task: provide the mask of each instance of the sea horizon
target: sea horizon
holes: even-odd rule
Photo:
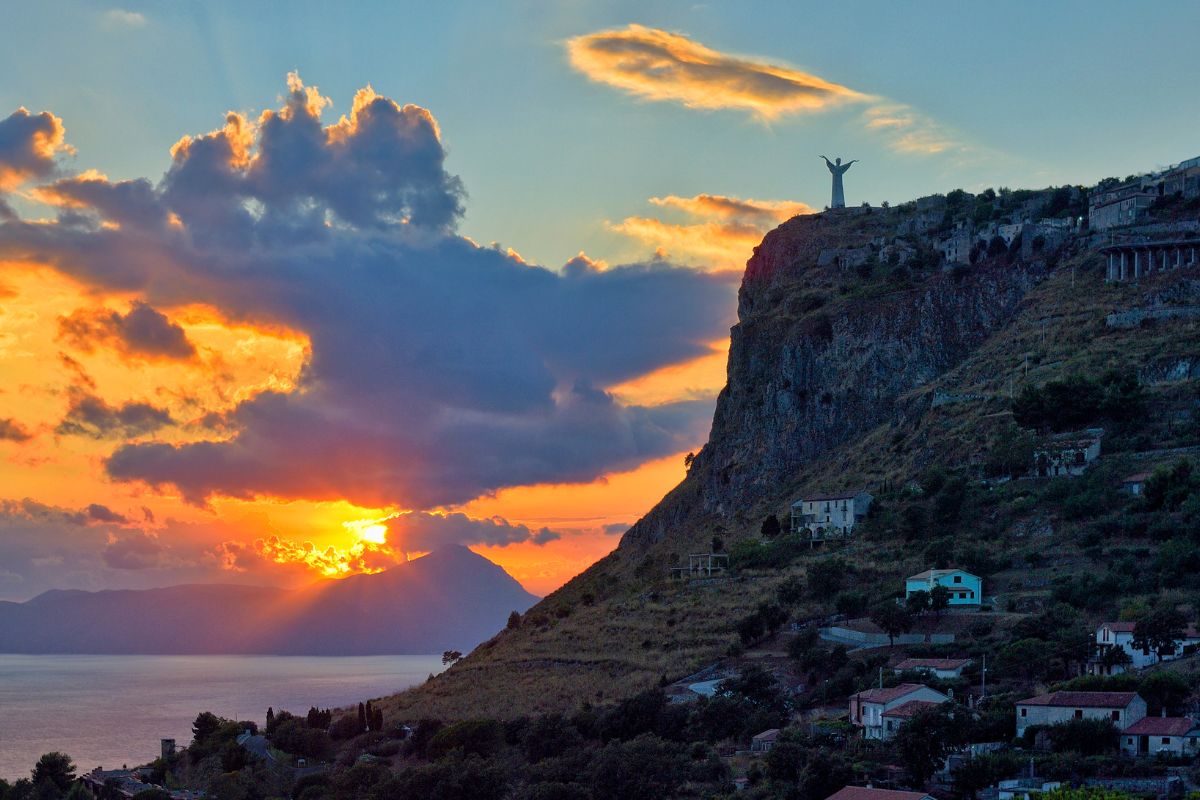
[[[191,740],[191,725],[197,714],[207,710],[227,718],[262,723],[268,707],[303,714],[312,706],[334,709],[404,690],[443,670],[440,655],[309,656],[213,655],[0,654],[0,779],[12,781],[27,776],[42,753],[61,750],[73,758],[79,775],[96,767],[113,768],[143,764],[159,756],[161,739],[173,737],[180,748]]]

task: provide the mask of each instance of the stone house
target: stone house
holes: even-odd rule
[[[1022,736],[1028,727],[1036,725],[1052,725],[1076,719],[1095,719],[1110,720],[1121,732],[1146,716],[1146,702],[1135,692],[1108,692],[1060,691],[1024,699],[1015,703],[1016,723],[1016,736]]]
[[[1119,226],[1132,224],[1140,220],[1159,195],[1158,187],[1149,175],[1092,194],[1089,198],[1089,225],[1092,230],[1104,230]]]
[[[1169,196],[1177,193],[1188,199],[1200,196],[1200,156],[1185,161],[1166,171],[1162,177],[1162,194]]]
[[[964,669],[973,662],[970,659],[907,658],[897,663],[893,668],[896,674],[908,671],[924,672],[939,679],[948,680],[961,678]]]
[[[1099,457],[1101,448],[1101,432],[1086,431],[1057,435],[1042,440],[1034,447],[1032,469],[1032,476],[1036,477],[1079,476]]]
[[[1180,756],[1186,755],[1193,756],[1200,752],[1200,728],[1193,719],[1185,717],[1145,717],[1123,731],[1121,737],[1121,751],[1130,755],[1141,756],[1155,756],[1162,753]]]
[[[914,593],[920,591],[931,592],[935,586],[942,585],[950,591],[949,607],[978,607],[982,601],[982,581],[979,577],[960,569],[930,569],[908,577],[905,583],[905,595],[906,599]]]
[[[824,538],[850,535],[855,525],[863,520],[868,513],[873,497],[864,491],[852,491],[839,493],[815,495],[793,503],[791,510],[791,529],[794,534],[804,531],[815,538]]]
[[[777,741],[781,730],[773,728],[754,735],[751,740],[751,752],[758,753],[765,753],[769,752]]]
[[[862,730],[865,739],[880,739],[891,738],[885,732],[886,728],[884,714],[912,701],[922,701],[935,704],[949,701],[949,696],[921,684],[905,684],[892,687],[868,689],[849,696],[849,713],[851,723]],[[892,734],[898,725],[894,725],[891,731]]]
[[[970,254],[975,242],[976,238],[970,228],[964,225],[960,224],[948,237],[939,241],[938,247],[942,254],[947,265],[965,265],[970,263]]]

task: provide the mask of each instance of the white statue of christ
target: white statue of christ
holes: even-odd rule
[[[842,175],[858,160],[851,160],[843,165],[840,157],[836,158],[835,162],[831,162],[828,158],[822,155],[821,157],[825,162],[832,176],[832,197],[830,208],[845,208],[845,202]]]

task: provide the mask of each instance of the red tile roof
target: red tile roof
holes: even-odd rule
[[[830,796],[825,800],[923,800],[930,795],[920,792],[906,791],[847,786]]]
[[[1122,479],[1122,484],[1146,482],[1153,474],[1149,472],[1140,472],[1129,475]]]
[[[1033,697],[1018,701],[1016,705],[1042,706],[1088,708],[1107,708],[1118,709],[1127,707],[1138,696],[1136,692],[1099,692],[1077,691],[1060,691]]]
[[[889,717],[910,718],[928,709],[940,705],[940,703],[930,701],[916,700],[910,700],[888,711],[883,712],[882,716]]]
[[[904,683],[894,687],[882,688],[875,688],[859,692],[851,696],[863,702],[887,703],[905,696],[919,690],[929,688],[922,684],[912,684]]]
[[[895,669],[902,670],[932,669],[937,670],[955,670],[970,663],[971,659],[944,659],[922,658],[907,658],[895,665]]]
[[[780,733],[780,729],[768,729],[752,737],[752,741],[775,741],[778,737]]]
[[[1140,720],[1125,730],[1122,734],[1137,735],[1168,736],[1184,736],[1197,726],[1192,719],[1184,717],[1147,717]]]
[[[1128,621],[1119,621],[1115,622],[1104,622],[1101,626],[1107,628],[1114,632],[1121,632],[1132,633],[1136,626],[1136,622]]]

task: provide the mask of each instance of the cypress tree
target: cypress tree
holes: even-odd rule
[[[273,707],[269,707],[266,716],[266,720],[265,727],[268,734],[272,733],[275,725],[275,721]]]
[[[374,724],[374,713],[371,701],[367,700],[365,707],[365,717],[369,730],[375,730]]]
[[[358,705],[358,731],[360,734],[366,732],[367,726],[364,703],[360,702]]]

